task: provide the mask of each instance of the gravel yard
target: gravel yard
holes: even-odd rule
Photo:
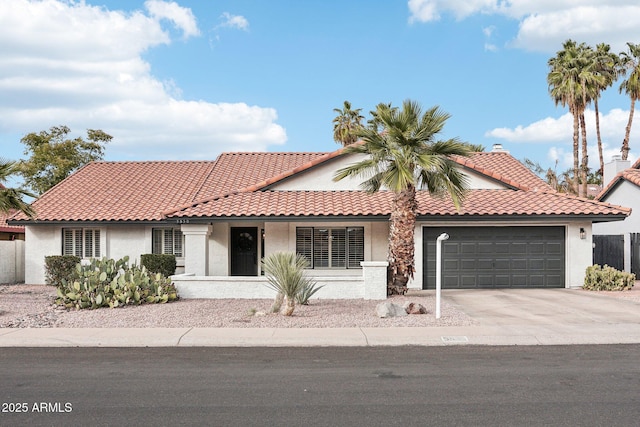
[[[376,316],[376,306],[381,301],[355,300],[326,300],[312,299],[308,306],[297,305],[292,317],[267,313],[273,301],[262,299],[243,300],[239,299],[208,300],[202,299],[185,299],[165,304],[152,304],[111,309],[107,308],[92,310],[65,310],[54,306],[55,288],[50,286],[32,285],[0,285],[0,328],[38,328],[47,327],[86,328],[103,327],[107,328],[130,327],[152,328],[157,327],[216,327],[251,328],[270,327],[293,328],[376,327],[462,326],[475,324],[474,320],[462,312],[448,305],[443,300],[440,320],[435,319],[435,296],[396,296],[390,301],[402,305],[407,301],[421,304],[428,310],[428,314],[391,318],[380,318]]]
[[[0,285],[0,328],[37,328],[50,327],[73,328],[97,328],[139,327],[144,328],[211,327],[254,328],[267,327],[296,328],[376,327],[466,326],[477,324],[474,320],[461,311],[443,301],[441,319],[435,320],[435,298],[433,294],[414,296],[395,296],[390,301],[402,305],[407,301],[422,304],[429,312],[424,315],[411,315],[395,318],[377,318],[375,309],[379,301],[357,300],[324,300],[312,299],[309,306],[297,306],[293,316],[287,317],[275,314],[266,314],[273,300],[257,299],[251,300],[231,299],[215,300],[185,299],[165,304],[153,304],[112,309],[104,308],[93,310],[64,310],[54,305],[55,287],[35,285]],[[597,295],[627,299],[640,302],[640,285],[637,281],[632,291],[618,292],[592,292]]]

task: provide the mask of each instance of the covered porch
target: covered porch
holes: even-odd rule
[[[245,220],[241,221],[218,221],[207,223],[183,223],[180,227],[184,237],[184,273],[172,276],[180,295],[187,298],[275,298],[275,291],[268,287],[261,266],[261,260],[272,252],[285,251],[302,253],[311,261],[307,273],[321,288],[313,298],[334,299],[369,299],[382,300],[387,298],[387,265],[386,259],[388,227],[387,221],[356,222],[352,221],[261,221]]]

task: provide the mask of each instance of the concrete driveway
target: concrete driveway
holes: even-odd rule
[[[629,324],[640,325],[640,303],[610,296],[573,289],[503,289],[475,290],[442,290],[442,300],[454,306],[479,322],[481,326],[504,326],[508,325],[539,326],[582,325],[595,327],[599,326]]]

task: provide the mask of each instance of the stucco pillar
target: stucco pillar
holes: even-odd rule
[[[213,229],[213,225],[203,224],[182,224],[181,230],[185,238],[185,273],[197,276],[208,276],[208,263],[209,255],[208,251],[209,245],[209,237]]]
[[[383,300],[387,298],[387,268],[389,263],[385,261],[364,261],[359,264],[363,267],[364,289],[364,299],[373,300]]]

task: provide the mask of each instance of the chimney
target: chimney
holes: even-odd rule
[[[503,144],[495,143],[497,144],[493,144],[491,152],[504,152],[508,153],[508,150],[505,150],[502,145]]]
[[[605,164],[603,174],[603,186],[606,187],[616,176],[620,172],[631,167],[630,161],[621,159],[621,155],[613,155],[611,162]]]

